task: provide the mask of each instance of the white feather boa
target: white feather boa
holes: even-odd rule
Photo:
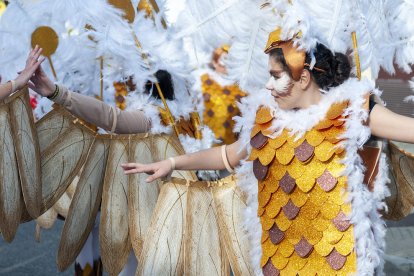
[[[407,96],[404,100],[406,102],[414,102],[414,95],[409,95],[411,96]],[[414,93],[414,78],[412,78],[410,82],[409,80],[410,87],[413,93]]]
[[[364,167],[361,159],[357,152],[370,137],[370,129],[362,124],[369,114],[362,107],[365,101],[364,95],[369,91],[378,92],[371,81],[364,79],[360,82],[353,78],[340,86],[332,89],[326,94],[320,104],[298,111],[284,111],[279,109],[271,97],[269,92],[262,92],[245,97],[240,107],[244,117],[237,118],[237,127],[243,128],[241,136],[244,145],[249,148],[250,133],[253,126],[257,108],[262,105],[266,105],[274,111],[278,120],[274,120],[273,128],[280,133],[284,128],[291,129],[291,134],[301,136],[307,131],[313,128],[324,116],[333,103],[349,100],[350,104],[345,112],[348,118],[345,124],[346,130],[343,136],[346,140],[344,144],[346,151],[346,155],[343,161],[347,168],[343,173],[348,179],[348,199],[353,207],[350,218],[354,226],[355,244],[357,255],[357,275],[368,275],[381,274],[383,261],[385,226],[377,211],[385,206],[383,201],[388,192],[385,185],[387,181],[387,170],[384,164],[385,158],[381,157],[381,168],[375,184],[375,189],[373,193],[369,192],[363,181],[364,175]],[[261,275],[260,263],[261,253],[261,224],[257,216],[258,200],[258,183],[252,172],[252,162],[244,161],[238,171],[238,184],[248,195],[248,207],[245,214],[246,218],[246,226],[251,246],[251,254],[253,266],[256,274]]]

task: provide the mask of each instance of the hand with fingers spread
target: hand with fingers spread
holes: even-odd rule
[[[124,173],[128,175],[138,173],[145,173],[150,175],[146,180],[147,184],[148,183],[161,178],[168,178],[171,174],[175,168],[174,158],[169,159],[158,162],[150,164],[130,163],[120,165],[124,169]]]
[[[16,83],[17,89],[21,89],[23,86],[27,84],[34,74],[39,68],[41,64],[45,59],[45,57],[40,55],[42,54],[43,49],[36,45],[37,46],[33,49],[32,49],[26,61],[26,63],[25,68],[21,71],[19,75],[16,79]]]
[[[21,71],[16,79],[6,84],[0,86],[0,100],[6,97],[10,94],[14,92],[23,88],[29,81],[40,67],[41,63],[46,59],[41,55],[43,49],[37,46],[31,50],[26,62],[25,68]]]
[[[55,84],[51,81],[42,68],[39,64],[34,71],[30,74],[30,78],[29,87],[36,92],[41,95],[46,97],[50,96],[54,93],[55,89]],[[32,52],[35,52],[29,56],[26,63],[26,68],[38,59],[40,63],[44,61],[44,57],[39,59],[40,54],[42,49],[37,46]],[[21,74],[23,74],[23,70]]]

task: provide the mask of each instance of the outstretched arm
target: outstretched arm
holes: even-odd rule
[[[222,151],[221,147],[215,147],[213,148],[189,154],[179,156],[174,158],[173,161],[169,160],[165,160],[155,163],[149,164],[131,163],[121,165],[126,174],[143,173],[151,174],[151,176],[146,179],[147,182],[151,182],[162,177],[169,175],[174,169],[181,170],[221,170],[226,169],[225,161],[222,155]],[[246,158],[247,154],[246,148],[241,150],[241,142],[238,141],[226,147],[226,151],[225,152],[229,165],[233,168],[237,166],[242,159]]]
[[[92,97],[87,96],[72,92],[62,86],[56,86],[48,77],[40,66],[39,66],[29,84],[30,88],[43,96],[48,97],[55,102],[61,105],[70,112],[76,116],[92,124],[100,127],[112,133],[126,134],[146,133],[150,128],[150,121],[141,110],[123,111],[118,108],[109,105]]]
[[[0,84],[0,101],[7,97],[12,93],[23,88],[27,84],[29,80],[40,65],[46,58],[40,56],[42,52],[42,48],[37,46],[31,50],[27,59],[25,68],[20,72],[18,77],[14,80],[4,84]]]
[[[372,134],[379,137],[397,141],[410,143],[414,143],[414,118],[404,116],[397,114],[382,106],[378,104],[376,104],[371,112],[369,119],[369,126],[371,129]]]

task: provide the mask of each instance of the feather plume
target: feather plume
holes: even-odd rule
[[[355,5],[354,6],[357,16],[355,25],[352,29],[356,31],[358,39],[358,49],[360,57],[362,71],[371,67],[373,77],[376,78],[381,67],[389,73],[394,73],[393,60],[394,52],[394,48],[388,46],[391,39],[390,33],[385,18],[385,8],[384,1],[367,1],[354,1]]]
[[[388,0],[386,9],[389,15],[387,19],[392,37],[389,47],[395,47],[395,62],[399,67],[407,73],[411,73],[414,62],[414,27],[411,23],[414,10],[414,0],[403,0],[394,1]]]
[[[243,10],[250,10],[249,19],[240,23],[243,24],[243,30],[237,33],[233,40],[232,46],[229,53],[227,64],[229,74],[229,78],[238,82],[241,89],[253,94],[256,90],[263,88],[267,80],[268,72],[268,57],[264,52],[269,33],[274,30],[278,25],[280,18],[273,10],[268,8],[260,10],[260,6],[254,2],[246,3],[246,5],[240,8]]]

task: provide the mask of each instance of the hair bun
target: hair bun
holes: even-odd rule
[[[349,78],[351,70],[350,64],[348,59],[347,56],[341,53],[335,53],[334,57],[333,55],[332,66],[333,81],[332,86],[335,87],[340,85],[343,83]]]
[[[320,43],[318,43],[315,48],[313,53],[316,60],[315,67],[322,70],[311,70],[312,77],[318,86],[324,90],[341,85],[344,81],[348,79],[350,75],[351,67],[348,59],[346,55],[339,53],[334,53],[324,45]],[[307,53],[306,58],[306,63],[310,64],[312,60],[312,57],[310,53]]]

